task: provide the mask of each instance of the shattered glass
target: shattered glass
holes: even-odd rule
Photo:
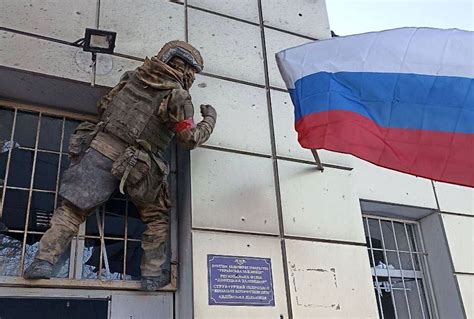
[[[23,234],[18,234],[0,233],[0,276],[20,276],[20,269],[21,255],[23,240]],[[38,248],[41,235],[28,235],[25,250],[24,270],[30,265],[33,260]],[[57,277],[64,278],[68,277],[69,271],[69,261],[70,251],[68,248],[61,256],[58,262],[54,267],[52,276]]]
[[[125,276],[123,273],[124,245],[124,241],[114,240],[105,240],[105,247],[108,259],[109,269],[107,270],[104,260],[102,260],[102,268],[100,269],[101,246],[99,239],[86,239],[83,256],[83,266],[82,279],[98,279],[100,273],[102,279],[111,280],[134,280],[138,279],[139,273],[136,277],[126,274]],[[138,263],[138,268],[139,270],[140,259],[136,260],[133,262]],[[127,268],[130,257],[127,256]],[[131,249],[128,246],[127,249]]]

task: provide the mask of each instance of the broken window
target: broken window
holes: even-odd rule
[[[5,107],[0,104],[0,276],[10,283],[21,283],[24,270],[32,261],[36,253],[41,236],[48,229],[51,217],[59,202],[58,193],[60,176],[69,164],[67,151],[69,137],[81,120],[91,120],[91,117],[73,113],[62,114],[49,110],[26,106],[16,107]],[[126,197],[117,192],[109,201],[90,215],[73,240],[69,249],[62,255],[53,272],[53,277],[78,280],[74,285],[88,286],[107,285],[112,288],[134,288],[140,285],[132,281],[140,279],[141,237],[145,227],[141,220],[135,207]],[[52,280],[50,285],[61,285],[66,283]],[[171,268],[171,257],[169,252],[167,267]],[[169,243],[168,252],[172,250]]]
[[[431,312],[428,301],[427,280],[425,276],[426,255],[419,233],[420,229],[417,223],[412,221],[397,220],[372,216],[364,216],[363,218],[369,257],[379,314],[379,318],[388,319],[424,319],[433,318]]]

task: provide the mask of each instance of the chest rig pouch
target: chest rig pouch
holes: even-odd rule
[[[119,190],[123,195],[125,183],[130,186],[134,186],[139,182],[149,173],[151,166],[151,156],[146,152],[132,146],[127,148],[119,158],[113,163],[111,171],[112,175],[113,175],[120,180]]]

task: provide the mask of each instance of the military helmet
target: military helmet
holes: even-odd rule
[[[158,53],[157,56],[162,62],[167,63],[174,57],[178,57],[182,59],[196,70],[197,73],[200,73],[203,69],[203,59],[199,51],[195,48],[186,42],[178,40],[171,41],[166,43]]]

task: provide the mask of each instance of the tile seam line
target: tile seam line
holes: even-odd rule
[[[251,156],[270,159],[271,155],[266,154],[262,153],[258,153],[249,151],[234,149],[216,146],[210,145],[202,145],[198,147],[200,148],[224,152]]]
[[[452,274],[457,275],[463,275],[474,276],[474,272],[455,272]]]
[[[96,84],[97,72],[97,66],[96,53],[92,53],[92,61],[93,61],[91,69],[91,85],[93,88]],[[101,4],[101,0],[96,0],[95,20],[95,27],[96,29],[100,29],[100,20]]]
[[[11,28],[0,26],[0,31],[4,31],[22,35],[39,39],[56,43],[67,45],[74,47],[79,47],[71,42],[64,40],[51,37],[38,34]]]
[[[284,237],[285,239],[302,241],[309,242],[325,243],[343,245],[354,246],[363,247],[367,247],[367,243],[349,241],[318,238],[314,238],[298,236],[289,235],[285,235]]]
[[[257,0],[259,22],[259,26],[261,41],[265,82],[265,87],[267,102],[267,113],[269,125],[269,130],[271,146],[275,196],[277,207],[277,217],[279,228],[280,249],[282,260],[282,265],[284,278],[283,279],[285,290],[286,304],[287,314],[289,319],[294,319],[291,293],[290,288],[288,262],[288,257],[285,239],[284,237],[285,233],[283,218],[283,213],[281,196],[280,179],[278,169],[278,165],[273,115],[272,110],[271,95],[267,50],[266,42],[262,0]]]
[[[188,9],[189,5],[188,4],[188,0],[184,0],[184,4],[183,2],[184,8],[184,30],[185,42],[189,42],[189,28]],[[174,3],[176,3],[175,1]]]
[[[278,87],[272,86],[270,84],[270,89],[272,90],[281,92],[289,94],[289,91],[287,89],[283,89]]]
[[[271,147],[271,157],[273,162],[274,170],[275,193],[276,195],[278,215],[280,234],[281,236],[285,233],[284,230],[282,210],[281,199],[281,193],[280,189],[277,158],[276,143],[274,128],[274,121],[272,109],[271,97],[268,62],[268,58],[266,50],[266,45],[265,32],[263,24],[263,12],[261,0],[257,0],[259,10],[260,30],[262,50],[263,62],[265,81],[265,87],[267,102],[267,109],[269,124],[269,128]]]
[[[431,182],[433,193],[435,200],[437,208],[438,213],[440,211],[440,207],[439,200],[437,194],[437,193],[434,182],[432,179]]]
[[[273,159],[272,155],[268,154],[249,151],[224,147],[220,146],[210,145],[205,144],[198,147],[200,148],[212,150],[238,154],[258,157],[262,158]],[[315,162],[307,160],[300,159],[294,158],[290,158],[276,155],[274,159],[288,162],[292,162],[316,166]],[[347,171],[352,171],[353,168],[342,166],[327,163],[323,163],[325,167]]]
[[[232,16],[218,12],[203,8],[193,5],[189,5],[188,3],[188,7],[195,10],[211,14],[221,17],[230,19],[236,21],[244,23],[258,27],[260,26],[259,23],[250,21],[240,18]]]
[[[192,229],[194,231],[208,232],[224,234],[243,235],[248,235],[264,237],[269,238],[273,238],[278,239],[280,235],[276,234],[268,233],[263,233],[252,231],[243,231],[228,229],[221,229],[202,227],[197,226],[193,226]]]
[[[438,211],[436,212],[442,215],[446,215],[462,217],[474,218],[474,215],[469,214],[465,213],[446,212],[444,211]]]
[[[188,5],[188,7],[192,9],[222,17],[230,19],[236,21],[259,27],[260,23],[255,22],[240,18],[226,14],[218,12],[208,9],[193,5]],[[316,41],[319,39],[287,30],[264,24],[263,22],[263,27],[284,33],[295,36],[307,39],[311,41]],[[181,3],[172,2],[172,3],[181,4]]]
[[[68,41],[51,37],[39,34],[6,27],[0,26],[0,30],[24,35],[54,42],[73,46],[77,47]],[[259,24],[251,22],[245,20],[222,14],[212,11],[189,5],[188,7],[197,10],[223,17],[240,22],[250,24],[258,27]],[[275,27],[264,25],[264,27],[273,30],[288,34],[299,37],[307,39],[311,41],[318,41],[319,39],[314,38],[282,29]],[[272,89],[284,92],[287,92],[287,90],[277,87],[271,86]],[[169,2],[174,4],[185,5],[180,3],[174,2]],[[188,41],[188,39],[185,40]]]
[[[55,43],[61,44],[77,48],[81,48],[72,43],[65,40],[50,37],[28,32],[23,31],[15,29],[12,29],[0,26],[0,31],[4,31],[34,38]],[[201,72],[200,75],[231,82],[249,86],[265,89],[265,85],[260,84],[246,81],[233,78],[216,74],[205,72]],[[136,61],[143,62],[144,58],[135,57],[135,56],[118,52],[113,53],[109,55]]]
[[[210,233],[228,234],[235,235],[247,235],[278,239],[281,237],[277,234],[265,233],[246,231],[233,230],[225,229],[207,228],[203,227],[192,227],[192,231],[196,231]],[[301,236],[286,235],[282,238],[290,240],[295,240],[307,242],[324,243],[342,245],[362,247],[367,247],[367,243],[349,241],[318,238],[305,237]],[[474,275],[474,273],[471,274]]]
[[[178,297],[178,305],[174,304],[173,316],[180,315],[181,308],[186,313],[187,309],[193,319],[195,316],[195,288],[194,279],[196,273],[194,267],[194,240],[192,231],[193,217],[192,190],[192,177],[191,156],[189,152],[182,152],[181,154],[184,158],[183,160],[179,161],[179,155],[180,153],[177,145],[175,145],[176,169],[176,187],[178,188],[180,183],[189,176],[189,180],[183,188],[189,192],[185,197],[186,205],[181,204],[177,204],[185,207],[184,210],[189,207],[189,213],[186,219],[186,224],[182,223],[187,229],[190,232],[187,244],[189,244],[189,251],[182,253],[181,254],[187,254],[189,257],[190,265],[191,285],[189,298],[184,297],[181,301],[181,292]],[[189,25],[188,4],[188,0],[184,0],[183,4],[184,16],[184,32],[185,42],[189,42]],[[179,220],[179,211],[177,211],[176,222],[177,220],[178,258],[178,263],[181,262],[180,257],[180,241],[179,235],[180,231],[180,223],[184,221]],[[179,166],[181,162],[182,165],[184,160],[187,163],[184,178],[183,176],[183,172],[180,173]],[[184,302],[190,300],[191,306],[187,308],[180,303],[186,303]],[[176,293],[174,293],[174,298],[176,298]],[[175,197],[179,198],[178,193]],[[178,177],[181,173],[181,179]],[[178,279],[179,281],[179,272],[178,274]],[[180,285],[178,281],[178,287]]]
[[[277,27],[275,27],[268,25],[264,25],[264,27],[270,29],[284,33],[295,36],[299,37],[304,38],[311,41],[319,41],[319,39],[308,36],[294,32],[287,30],[282,29]]]
[[[317,164],[313,161],[296,158],[294,158],[283,156],[276,155],[276,159],[284,161],[301,163],[304,164],[308,164],[314,166]],[[338,165],[323,162],[324,167],[325,167],[342,170],[351,171],[355,168]]]

